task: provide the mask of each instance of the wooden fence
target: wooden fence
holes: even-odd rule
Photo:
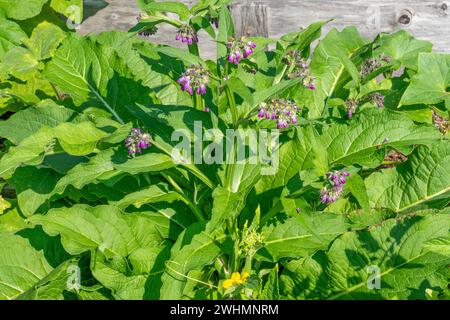
[[[373,38],[380,32],[390,32],[402,29],[406,29],[418,38],[433,42],[435,51],[450,52],[450,4],[444,1],[416,0],[382,0],[376,1],[350,0],[268,0],[250,1],[238,0],[231,5],[232,13],[238,34],[260,35],[278,37],[285,33],[298,30],[318,20],[334,19],[324,30],[325,32],[334,27],[341,29],[346,26],[355,25],[365,37]],[[139,12],[134,0],[85,0],[85,10],[93,15],[85,20],[80,29],[80,33],[96,32],[114,29],[119,30],[127,30],[136,23],[136,17]],[[168,25],[160,28],[158,33],[150,38],[153,42],[178,45],[174,40],[174,29]],[[215,54],[215,43],[208,40],[207,34],[200,34],[200,49],[204,57],[213,58]],[[197,1],[191,0],[183,0],[187,5],[191,5]]]

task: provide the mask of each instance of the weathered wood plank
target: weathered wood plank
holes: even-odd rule
[[[360,0],[264,0],[255,1],[237,0],[233,6],[233,15],[237,19],[237,27],[244,33],[249,32],[253,34],[267,34],[271,37],[278,37],[285,33],[298,30],[318,20],[335,19],[324,29],[324,33],[334,27],[340,29],[350,25],[356,25],[364,37],[372,38],[380,32],[391,32],[401,29],[406,29],[418,38],[433,42],[435,51],[450,52],[450,4],[448,0],[380,0],[376,2]],[[84,22],[80,31],[84,33],[115,29],[127,30],[136,22],[135,18],[139,12],[134,0],[107,0],[109,6],[101,10],[94,16],[89,18]],[[173,39],[175,30],[169,26],[160,27],[159,33],[151,37],[151,41],[179,46]],[[206,34],[200,33],[200,49],[204,57],[213,58],[215,53],[215,43],[209,40]],[[250,16],[251,11],[245,8],[253,2],[257,2],[259,17]],[[191,0],[183,0],[186,4],[191,5],[197,1]],[[265,25],[261,22],[265,15],[268,21]]]

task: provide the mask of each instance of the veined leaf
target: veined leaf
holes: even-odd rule
[[[450,174],[448,168],[450,168],[450,142],[446,141],[434,145],[429,148],[425,147],[420,147],[409,157],[408,161],[402,164],[396,168],[388,169],[382,172],[374,173],[365,180],[370,202],[372,206],[392,209],[398,212],[404,211],[417,206],[427,206],[431,201],[439,199],[449,199],[450,189]]]
[[[298,217],[289,218],[284,223],[278,223],[274,226],[270,225],[263,227],[262,232],[265,236],[264,247],[257,253],[261,256],[272,261],[276,261],[283,257],[296,258],[308,255],[320,249],[326,249],[331,242],[338,236],[347,230],[344,217],[341,215],[325,213],[314,213],[309,215],[303,214]]]
[[[330,31],[324,39],[320,42],[315,50],[311,64],[311,72],[317,77],[318,83],[318,90],[323,90],[326,96],[332,96],[334,92],[350,75],[356,85],[360,82],[359,73],[351,59],[352,55],[361,47],[365,44],[355,27],[347,27],[341,33],[335,29]]]
[[[405,30],[401,30],[392,34],[381,34],[379,41],[379,47],[374,52],[374,57],[383,54],[396,61],[408,68],[415,70],[417,70],[417,63],[419,54],[423,52],[430,52],[432,49],[432,43],[430,42],[416,39]]]
[[[376,166],[381,163],[384,153],[376,155],[379,149],[389,145],[396,148],[418,144],[430,144],[441,139],[441,135],[433,126],[427,125],[417,125],[408,118],[396,113],[390,112],[386,110],[380,112],[374,109],[368,109],[360,113],[360,118],[352,120],[351,125],[336,125],[327,130],[322,137],[322,144],[328,149],[328,159],[331,164],[336,164],[338,163],[346,165],[355,164],[363,164],[371,166]]]
[[[164,300],[175,299],[179,299],[183,297],[183,292],[187,282],[187,276],[190,271],[202,268],[213,263],[214,259],[220,254],[221,250],[219,244],[227,237],[218,228],[212,233],[207,233],[203,231],[205,227],[205,223],[198,223],[191,226],[182,233],[173,247],[171,253],[171,258],[166,263],[166,272],[161,279],[163,284],[161,288],[160,298]]]
[[[111,259],[113,256],[126,257],[137,249],[161,243],[163,240],[160,234],[151,221],[143,215],[127,215],[115,206],[102,206],[92,207],[85,205],[77,205],[70,208],[51,209],[47,215],[35,215],[29,218],[30,223],[37,225],[42,225],[44,231],[50,235],[61,235],[61,240],[64,247],[70,254],[77,255],[89,250],[98,250]]]
[[[37,15],[41,12],[43,5],[49,0],[31,0],[27,1],[27,5],[25,6],[23,5],[23,1],[19,0],[0,0],[0,12],[4,12],[8,18],[16,20],[23,20],[31,18]]]
[[[437,104],[443,101],[448,105],[450,105],[450,94],[447,89],[450,85],[450,54],[422,53],[419,55],[418,72],[415,76],[413,76],[410,84],[401,99],[401,105],[426,104]]]

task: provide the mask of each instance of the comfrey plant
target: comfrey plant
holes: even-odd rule
[[[130,155],[134,157],[137,153],[142,154],[142,150],[147,148],[150,147],[151,143],[151,138],[150,134],[141,132],[141,129],[137,128],[133,128],[131,131],[130,135],[126,138],[125,142],[125,146],[128,148],[129,152]]]
[[[190,25],[185,24],[180,27],[175,37],[175,40],[180,41],[183,43],[187,43],[189,45],[195,44],[199,41],[197,33]]]
[[[247,58],[255,52],[253,51],[256,47],[255,43],[245,38],[242,38],[238,40],[235,39],[231,39],[227,44],[227,48],[229,53],[228,56],[228,61],[231,63],[235,63],[233,64],[238,65],[242,58]]]
[[[372,41],[361,37],[354,26],[322,33],[327,22],[321,20],[275,39],[236,36],[228,0],[201,0],[189,7],[182,2],[136,1],[143,14],[129,31],[81,35],[57,22],[67,5],[81,5],[81,0],[35,1],[45,6],[2,0],[0,10],[0,299],[133,299],[266,299],[448,299],[448,244],[450,225],[450,201],[449,80],[450,55],[432,52],[432,43],[414,38],[404,30],[392,34],[382,33]],[[198,35],[212,38],[217,59],[203,60]],[[186,43],[182,48],[152,43],[151,33],[172,30],[160,35]]]
[[[209,72],[200,65],[193,65],[183,73],[183,74],[178,80],[178,82],[181,86],[181,91],[187,91],[192,96],[194,92],[199,95],[206,94],[207,90],[207,86],[209,82]]]
[[[336,171],[332,172],[328,172],[326,175],[326,184],[321,190],[320,194],[322,203],[331,203],[336,201],[340,197],[343,192],[343,188],[346,183],[346,179],[350,174],[345,171]]]
[[[284,128],[288,128],[290,124],[296,125],[298,120],[297,120],[299,108],[294,102],[286,99],[273,99],[266,103],[262,103],[259,110],[258,115],[259,118],[264,118],[274,120],[277,124],[278,129]]]

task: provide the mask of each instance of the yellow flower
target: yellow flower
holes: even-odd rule
[[[234,285],[240,285],[245,283],[249,277],[249,273],[247,272],[243,272],[242,275],[238,272],[234,272],[231,277],[231,279],[228,279],[223,282],[223,285],[224,289],[227,289]]]

